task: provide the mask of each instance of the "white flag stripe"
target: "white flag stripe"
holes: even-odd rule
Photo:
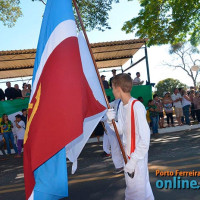
[[[82,33],[79,33],[78,38],[82,64],[84,73],[90,87],[91,88],[95,98],[104,106],[106,107],[106,103],[105,100],[96,72],[86,41]],[[67,154],[67,156],[71,162],[74,162],[75,164],[72,169],[72,173],[74,173],[77,167],[77,159],[81,152],[84,146],[87,142],[92,133],[99,122],[106,112],[106,110],[94,116],[89,117],[84,120],[83,129],[83,134],[79,137],[66,146]]]
[[[95,97],[102,105],[106,107],[106,102],[102,91],[98,77],[96,73],[96,72],[90,52],[85,39],[82,32],[80,32],[78,36],[79,45],[81,57],[82,64],[83,66],[83,70],[86,78],[93,93]]]
[[[32,99],[34,94],[37,87],[37,84],[39,80],[46,62],[53,51],[62,41],[70,37],[77,37],[76,26],[75,21],[73,20],[66,20],[59,24],[54,30],[50,36],[47,42],[44,50],[42,54],[39,66],[36,73],[35,79],[33,84],[32,89],[30,100],[30,103]]]
[[[34,189],[31,195],[28,200],[34,200]]]

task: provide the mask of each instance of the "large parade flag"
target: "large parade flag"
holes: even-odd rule
[[[30,199],[39,200],[43,199],[54,200],[68,196],[67,170],[66,161],[66,150],[69,158],[72,162],[76,162],[77,158],[81,151],[84,145],[101,118],[105,113],[105,102],[96,73],[93,68],[93,63],[91,63],[91,57],[87,48],[80,45],[77,36],[76,27],[71,0],[48,0],[46,6],[43,18],[36,56],[33,75],[32,91],[29,106],[28,119],[24,141],[24,169],[25,181],[26,199]],[[85,40],[82,36],[82,41],[84,44]],[[79,45],[82,49],[80,51]]]

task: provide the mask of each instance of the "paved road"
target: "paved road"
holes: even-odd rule
[[[155,176],[155,169],[164,170],[175,171],[176,169],[187,171],[193,170],[200,171],[200,130],[195,130],[191,131],[188,131],[176,133],[164,134],[157,137],[152,137],[149,155],[149,160],[150,180],[156,200],[200,200],[200,194],[199,190],[184,190],[156,189],[155,185],[157,180],[162,178]],[[79,164],[77,173],[74,175],[69,175],[69,196],[69,200],[124,200],[124,194],[125,184],[123,174],[118,175],[114,175],[113,172],[114,167],[110,158],[101,158],[102,148],[102,143],[94,143],[92,144],[87,144],[79,159]],[[0,200],[21,200],[25,199],[23,179],[23,172],[22,159],[17,159],[10,156],[8,160],[2,161],[0,155]],[[194,179],[200,182],[200,178],[186,178],[189,179]],[[68,170],[70,174],[70,164]],[[167,180],[171,178],[163,178]]]

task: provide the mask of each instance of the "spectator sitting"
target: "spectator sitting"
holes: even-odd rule
[[[24,120],[25,126],[26,128],[27,120],[27,109],[22,109],[22,113],[21,118],[23,122]]]
[[[18,155],[15,157],[21,157],[21,153],[24,139],[25,129],[25,124],[22,120],[21,117],[22,116],[18,114],[18,115],[15,116],[16,120],[15,119],[16,131],[17,139]]]
[[[173,101],[173,104],[175,108],[175,112],[177,121],[179,126],[180,126],[182,125],[181,120],[182,115],[183,116],[182,101],[182,96],[180,94],[178,89],[176,88],[175,87],[174,92],[171,97]]]
[[[30,97],[31,92],[30,89],[29,90],[27,84],[23,84],[22,97],[26,98],[24,97]]]
[[[11,151],[9,141],[11,141],[11,143],[15,151],[16,154],[18,152],[16,146],[14,142],[14,137],[12,131],[13,126],[11,121],[9,120],[7,115],[5,114],[3,114],[1,124],[1,129],[3,133],[4,138],[6,142],[7,152],[10,156],[11,155]]]
[[[143,97],[139,96],[141,97],[138,97],[138,99],[142,104],[144,102]]]
[[[148,103],[148,105],[150,116],[151,121],[152,125],[153,134],[158,134],[158,128],[159,114],[159,110],[156,105],[155,105],[153,100],[149,100]]]
[[[163,105],[162,101],[157,94],[154,94],[153,97],[154,102],[157,107],[157,108],[159,111],[159,124],[160,128],[165,128],[164,125],[164,118],[163,109]]]
[[[14,86],[15,91],[14,89],[14,94],[13,99],[17,99],[22,98],[22,94],[20,88],[19,90],[19,86],[20,85],[16,84]]]
[[[141,85],[145,82],[143,81],[141,81],[140,78],[140,72],[137,72],[136,75],[136,77],[133,81],[133,85]]]
[[[4,101],[5,99],[5,95],[2,89],[0,87],[0,101]]]
[[[183,113],[185,117],[185,121],[187,125],[191,125],[189,115],[190,117],[190,111],[191,101],[185,90],[182,90],[182,99]]]
[[[193,98],[195,112],[196,114],[197,119],[200,124],[200,94],[198,91],[195,95],[194,100]]]
[[[13,100],[14,98],[15,90],[12,86],[11,88],[11,83],[10,82],[6,82],[7,89],[5,91],[5,95],[7,98],[7,100]]]
[[[103,75],[101,75],[101,79],[104,87],[104,89],[109,89],[109,86],[108,81],[105,80],[105,76]]]
[[[167,122],[169,128],[170,126],[169,119],[171,119],[171,126],[174,127],[173,111],[173,102],[170,95],[170,92],[164,92],[163,95],[164,96],[163,101],[164,110],[167,117]]]
[[[110,86],[112,89],[112,80],[114,76],[115,78],[116,74],[116,70],[114,68],[112,71],[113,77],[111,77],[110,80]]]

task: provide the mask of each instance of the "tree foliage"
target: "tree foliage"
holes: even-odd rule
[[[112,3],[116,3],[120,1],[118,0],[80,0],[82,1],[77,1],[77,5],[83,21],[85,29],[89,31],[95,29],[97,29],[103,31],[106,29],[110,29],[110,25],[108,24],[109,12],[112,8]],[[34,1],[40,1],[45,4],[46,2],[46,0],[31,0]],[[76,17],[77,20],[76,12],[74,12]]]
[[[155,86],[157,90],[156,94],[157,94],[161,97],[163,97],[163,93],[166,92],[170,92],[172,95],[174,88],[186,88],[187,86],[179,81],[180,80],[170,78],[166,78],[168,79],[165,79],[161,81],[160,80],[156,86]]]
[[[197,64],[196,61],[200,62],[199,58],[199,50],[195,47],[189,44],[185,43],[178,43],[176,44],[171,46],[169,53],[175,56],[175,62],[173,60],[172,63],[177,63],[176,64],[167,63],[167,65],[171,67],[178,68],[182,69],[192,80],[193,81],[193,85],[196,86],[197,80],[199,73],[198,71],[192,71],[191,67]]]
[[[136,36],[143,38],[149,38],[149,42],[148,45],[156,45],[169,44],[167,43],[174,44],[179,42],[183,42],[189,39],[190,42],[195,46],[199,44],[200,40],[200,5],[199,0],[140,0],[140,6],[142,7],[137,17],[133,18],[129,21],[125,22],[125,23],[122,29],[128,33],[136,31]]]
[[[20,4],[20,0],[0,0],[0,21],[2,21],[4,25],[9,26],[7,27],[11,27],[14,26],[17,20],[21,15],[22,17],[22,14],[21,9],[19,5]]]

